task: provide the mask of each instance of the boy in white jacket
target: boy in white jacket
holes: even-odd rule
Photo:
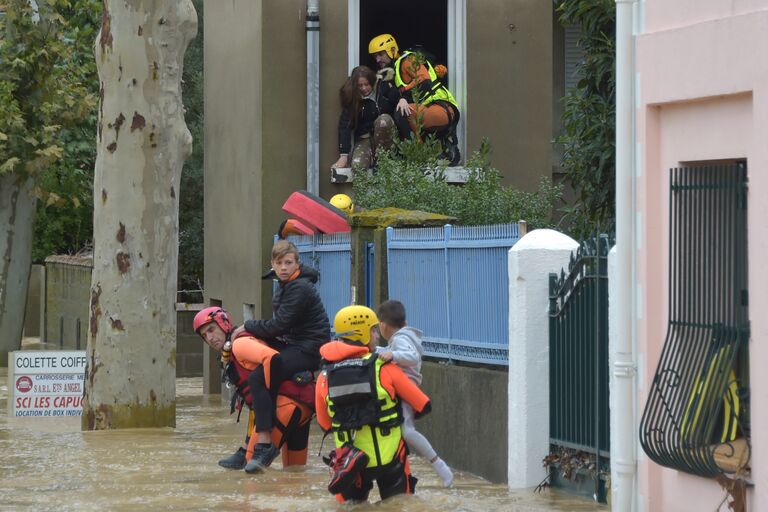
[[[423,350],[422,345],[422,332],[415,328],[407,326],[405,308],[401,302],[394,300],[388,300],[379,306],[377,313],[380,322],[379,327],[382,337],[388,340],[388,347],[377,347],[376,352],[381,360],[395,362],[415,384],[421,385],[422,379],[421,370]],[[402,428],[402,435],[408,446],[423,458],[429,461],[441,479],[445,487],[450,487],[453,482],[453,474],[450,468],[438,455],[427,439],[415,429],[414,418],[414,410],[406,403],[402,402],[404,421]]]

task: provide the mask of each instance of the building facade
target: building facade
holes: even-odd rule
[[[737,206],[746,209],[746,239],[736,246],[747,251],[746,286],[735,303],[738,308],[748,308],[748,365],[742,364],[740,380],[747,388],[750,430],[738,433],[751,441],[751,472],[741,475],[747,480],[747,510],[768,510],[768,377],[759,366],[768,359],[768,322],[762,313],[768,305],[768,270],[760,262],[768,244],[768,207],[762,197],[768,190],[768,74],[768,2],[759,0],[720,1],[716,0],[642,0],[636,8],[636,146],[636,273],[637,281],[636,308],[638,364],[638,417],[642,416],[648,402],[654,400],[653,389],[669,384],[653,382],[659,366],[664,363],[664,342],[672,343],[669,333],[674,331],[678,304],[695,302],[697,297],[678,298],[674,277],[679,259],[707,266],[710,247],[685,246],[682,250],[675,242],[680,232],[694,225],[691,217],[676,223],[679,185],[675,169],[691,169],[692,188],[705,184],[707,174],[697,173],[697,169],[746,169],[745,201]],[[638,509],[653,511],[685,511],[718,510],[726,492],[715,480],[657,464],[638,447]],[[714,230],[713,245],[730,235],[716,219],[722,209],[712,208],[710,229]],[[682,397],[682,437],[691,425],[690,405],[692,398]],[[695,269],[681,283],[711,278]],[[691,234],[690,240],[700,240],[709,235],[703,231]],[[708,207],[704,203],[685,206],[692,209]],[[702,290],[703,294],[717,295],[718,289]],[[693,352],[685,356],[695,360]]]

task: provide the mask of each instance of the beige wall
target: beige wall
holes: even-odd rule
[[[337,193],[350,193],[351,185],[337,185],[330,182],[330,165],[338,159],[338,134],[337,129],[340,110],[339,90],[347,76],[348,68],[348,31],[347,0],[324,0],[320,2],[321,18],[320,92],[321,96],[320,115],[320,132],[321,136],[320,153],[320,186],[321,196],[328,198]]]
[[[89,308],[92,262],[84,259],[72,264],[55,262],[46,260],[45,307],[44,332],[41,340],[51,346],[56,346],[65,349],[73,349],[84,350],[86,346],[86,340],[89,322]]]
[[[206,2],[205,33],[205,191],[205,299],[222,299],[237,321],[241,321],[243,302],[259,304],[261,261],[260,241],[263,230],[273,229],[262,220],[262,123],[263,115],[261,70],[262,66],[262,3],[249,0],[237,0],[229,2]],[[273,127],[273,131],[282,131],[281,127]]]
[[[483,137],[489,137],[493,150],[493,164],[503,173],[505,183],[527,190],[537,189],[540,176],[550,176],[552,171],[552,85],[553,61],[552,2],[523,0],[467,0],[467,101],[465,118],[467,125],[467,152],[477,149]]]

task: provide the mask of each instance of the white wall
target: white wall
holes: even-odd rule
[[[562,267],[567,266],[571,252],[578,248],[578,242],[555,230],[542,229],[530,232],[510,249],[508,259],[509,285],[509,335],[508,440],[508,484],[511,489],[527,488],[538,485],[547,475],[541,461],[549,452],[549,348],[548,281],[550,273],[559,273]]]

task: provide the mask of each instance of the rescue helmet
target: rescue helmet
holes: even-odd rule
[[[395,39],[391,34],[381,34],[371,39],[368,48],[369,54],[374,54],[384,50],[390,58],[394,60],[399,53],[399,48]]]
[[[356,341],[368,346],[371,339],[371,328],[378,325],[379,322],[375,312],[371,309],[365,306],[359,305],[352,305],[343,308],[338,311],[334,320],[334,329],[337,337],[350,341]]]
[[[212,322],[216,322],[219,327],[223,330],[225,334],[229,334],[232,330],[232,325],[231,320],[227,312],[222,307],[212,306],[203,309],[196,314],[193,321],[193,330],[200,336],[200,329],[204,326]]]
[[[348,195],[341,193],[333,196],[330,200],[330,204],[348,214],[353,213],[354,208],[352,200]]]

